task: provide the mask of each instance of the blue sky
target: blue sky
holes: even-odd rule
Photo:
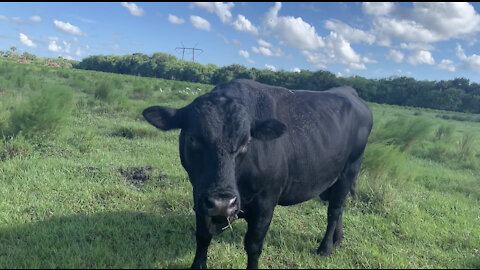
[[[369,3],[257,2],[153,3],[149,2],[65,3],[35,3],[1,2],[0,7],[0,50],[7,51],[14,45],[21,54],[25,51],[43,57],[59,57],[80,60],[89,55],[123,55],[138,52],[149,54],[156,52],[169,53],[181,58],[182,54],[175,47],[195,47],[204,51],[196,51],[195,62],[220,66],[236,64],[263,69],[294,71],[304,69],[315,71],[320,69],[327,70],[339,76],[359,75],[368,78],[382,78],[392,76],[409,76],[421,80],[447,80],[463,76],[474,82],[480,82],[480,3],[411,3],[407,2]],[[192,54],[186,51],[185,60],[192,60]]]

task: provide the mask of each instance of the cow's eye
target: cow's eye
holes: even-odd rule
[[[238,151],[239,151],[240,154],[243,154],[247,152],[249,143],[251,142],[251,139],[247,139],[249,140],[241,146]]]
[[[248,144],[244,144],[246,145],[241,146],[239,152],[241,154],[242,154],[246,153],[248,148]]]

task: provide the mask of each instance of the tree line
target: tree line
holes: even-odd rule
[[[315,71],[303,70],[299,72],[279,71],[251,68],[236,64],[221,67],[211,64],[204,65],[197,63],[181,60],[172,55],[163,53],[155,53],[151,55],[137,53],[130,55],[119,56],[111,55],[97,55],[86,57],[82,61],[73,64],[73,68],[99,71],[184,81],[216,85],[238,78],[251,79],[263,83],[293,89],[316,90],[326,90],[332,87],[344,85],[349,85],[356,89],[360,96],[367,101],[404,106],[409,106],[472,113],[480,113],[480,84],[472,82],[465,78],[456,78],[451,80],[429,81],[418,81],[410,77],[393,77],[378,79],[368,79],[360,76],[344,77],[338,77],[328,71],[321,70]]]

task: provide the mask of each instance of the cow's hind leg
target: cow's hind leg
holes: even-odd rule
[[[329,201],[327,216],[327,229],[324,237],[317,251],[318,254],[324,256],[329,256],[332,252],[334,246],[340,245],[343,239],[343,229],[342,214],[345,201],[348,194],[351,190],[357,175],[360,169],[363,153],[359,157],[352,161],[348,161],[343,170],[337,182],[321,195],[321,198]]]

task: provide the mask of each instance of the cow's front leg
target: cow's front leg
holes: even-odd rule
[[[262,252],[263,245],[264,239],[269,228],[272,219],[274,207],[263,208],[259,206],[252,209],[246,213],[246,220],[248,223],[248,229],[244,240],[245,248],[248,258],[247,269],[258,269],[258,264],[259,258]]]
[[[339,238],[343,237],[343,232],[340,232],[340,230],[337,230],[337,225],[342,226],[342,225],[338,223],[342,213],[342,206],[334,205],[330,201],[328,209],[327,218],[328,223],[325,235],[317,251],[318,254],[322,256],[327,256],[331,255],[333,249],[334,243],[334,237],[336,233],[335,242],[338,242]]]
[[[204,218],[197,214],[196,215],[196,252],[194,260],[191,266],[192,269],[206,269],[207,267],[206,260],[207,262],[207,256],[208,248],[210,244],[212,238],[212,234],[207,230]]]

